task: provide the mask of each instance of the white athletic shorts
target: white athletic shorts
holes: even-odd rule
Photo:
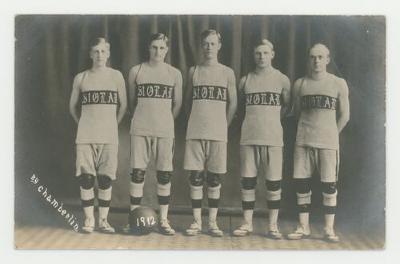
[[[240,145],[240,154],[241,176],[244,177],[256,177],[258,173],[258,168],[262,168],[263,173],[266,180],[273,181],[277,181],[282,180],[283,151],[283,147],[260,145]]]
[[[310,178],[315,170],[317,170],[320,176],[321,182],[336,182],[338,178],[339,164],[339,150],[329,149],[320,149],[311,147],[301,146],[295,146],[294,155],[294,179],[299,179]]]
[[[131,150],[130,165],[132,169],[139,169],[146,170],[151,159],[152,156],[155,161],[156,170],[161,171],[173,171],[174,138],[168,138],[148,136],[143,136],[131,135]]]
[[[184,170],[194,170],[201,171],[205,170],[209,171],[213,173],[221,174],[226,173],[227,161],[227,143],[222,141],[207,140],[193,139],[186,140],[184,160]]]
[[[76,176],[80,176],[83,174],[89,174],[94,176],[101,175],[109,176],[112,180],[116,180],[116,174],[118,163],[118,144],[76,144]]]

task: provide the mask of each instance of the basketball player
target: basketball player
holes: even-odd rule
[[[240,106],[245,107],[245,117],[242,125],[240,147],[242,186],[242,205],[244,217],[243,224],[232,233],[236,236],[244,236],[250,234],[253,230],[252,219],[255,202],[255,191],[257,180],[258,168],[262,168],[267,189],[267,193],[266,197],[269,211],[269,228],[267,232],[268,236],[274,239],[281,239],[282,237],[277,225],[281,196],[282,165],[283,147],[283,134],[281,122],[281,112],[283,117],[290,104],[290,82],[287,76],[286,76],[272,66],[271,62],[275,55],[272,43],[266,39],[262,39],[255,43],[254,50],[254,59],[256,66],[255,70],[249,73],[241,79],[239,86],[240,96]]]
[[[94,182],[96,177],[98,184],[98,198],[99,212],[98,227],[99,231],[107,233],[115,233],[114,228],[107,222],[112,190],[112,180],[116,179],[118,144],[118,124],[122,119],[126,111],[127,100],[124,80],[122,74],[118,71],[106,66],[107,61],[110,56],[110,45],[105,38],[97,38],[91,43],[90,56],[93,62],[92,68],[76,75],[73,84],[69,107],[71,115],[78,124],[76,140],[76,172],[80,185],[80,192],[85,218],[82,230],[85,234],[93,232],[95,226],[94,209]],[[80,104],[81,111],[79,112],[78,104]]]
[[[237,104],[234,70],[218,62],[218,53],[221,47],[221,36],[216,30],[205,30],[201,35],[202,62],[198,65],[190,68],[188,82],[187,109],[190,114],[187,129],[184,163],[184,169],[189,171],[190,189],[194,221],[186,231],[187,235],[198,235],[202,230],[201,207],[203,196],[203,183],[207,181],[208,191],[209,221],[208,231],[211,236],[223,236],[223,232],[219,228],[216,220],[221,187],[220,178],[226,172],[227,152],[227,129],[233,118]]]
[[[131,173],[130,194],[131,201],[130,210],[133,210],[140,205],[143,194],[143,189],[146,170],[152,156],[154,159],[157,172],[157,192],[160,209],[160,220],[159,229],[162,234],[167,235],[174,235],[175,231],[171,227],[167,218],[168,213],[173,165],[174,133],[174,120],[179,114],[182,103],[182,76],[179,70],[164,62],[165,57],[168,51],[168,37],[161,33],[151,35],[148,47],[149,49],[149,60],[133,67],[129,72],[130,102],[132,109],[133,117],[131,123],[131,160],[130,164],[132,169]]]
[[[297,195],[297,202],[299,210],[299,224],[295,232],[288,235],[288,239],[302,239],[310,236],[309,215],[311,200],[310,179],[315,169],[319,173],[322,187],[323,202],[325,217],[324,238],[330,242],[338,242],[339,238],[334,231],[334,221],[337,197],[336,183],[338,178],[339,158],[339,134],[345,126],[349,119],[350,113],[349,109],[348,88],[345,80],[327,72],[326,68],[330,61],[329,49],[324,44],[315,44],[309,51],[310,74],[297,80],[294,85],[294,111],[299,118],[294,155],[294,177]]]

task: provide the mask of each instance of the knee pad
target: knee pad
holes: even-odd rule
[[[94,176],[89,174],[82,174],[79,178],[79,182],[81,187],[84,189],[90,189],[94,187]]]
[[[322,192],[328,194],[335,194],[337,189],[336,186],[336,182],[322,182]]]
[[[272,181],[266,180],[266,186],[268,191],[277,191],[281,189],[281,182],[280,180],[276,181]]]
[[[203,171],[191,171],[190,174],[190,184],[193,186],[203,186],[204,180],[204,175]]]
[[[104,190],[109,188],[111,187],[111,183],[112,181],[110,177],[108,176],[103,175],[99,175],[98,178],[98,184],[99,188]]]
[[[302,194],[309,193],[311,190],[311,186],[310,179],[296,179],[295,182],[296,188],[296,192]]]
[[[216,187],[220,185],[220,175],[215,173],[208,172],[207,175],[207,185],[210,187]]]
[[[139,184],[144,182],[145,175],[145,171],[143,170],[137,169],[133,169],[131,175],[131,180],[134,184],[135,183]]]
[[[171,178],[172,176],[172,172],[166,171],[157,171],[157,179],[158,183],[162,185],[166,185],[166,184],[170,183]]]
[[[246,190],[250,190],[255,189],[257,182],[257,178],[255,177],[242,177],[241,181],[242,189]]]

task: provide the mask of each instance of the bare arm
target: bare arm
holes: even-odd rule
[[[285,76],[283,80],[282,99],[281,115],[281,119],[282,119],[289,115],[290,113],[291,91],[290,88],[290,83],[289,79]]]
[[[134,66],[136,67],[132,67],[129,73],[128,82],[129,91],[128,94],[129,98],[128,105],[129,110],[133,117],[137,102],[136,89],[137,89],[136,84],[136,77],[138,73],[139,67],[140,66]]]
[[[184,107],[185,113],[187,118],[189,118],[191,111],[192,105],[193,87],[193,79],[194,67],[191,67],[188,74],[186,91],[185,92],[185,98]]]
[[[127,108],[127,101],[126,90],[125,81],[121,73],[119,71],[117,77],[118,78],[117,83],[118,81],[118,89],[119,105],[120,103],[118,111],[117,118],[118,123],[120,123],[122,120],[126,112]]]
[[[173,102],[172,111],[174,118],[177,118],[181,109],[182,103],[182,76],[180,72],[178,71],[177,70],[176,77],[176,78],[174,90],[174,95]]]
[[[244,119],[246,106],[246,99],[244,89],[245,84],[247,76],[243,76],[245,77],[242,77],[239,83],[238,96],[238,118],[241,122]]]
[[[80,73],[74,77],[73,86],[70,99],[69,105],[69,109],[70,113],[77,124],[79,121],[80,115],[78,112],[77,107],[79,102],[80,96],[80,84],[82,80],[83,75],[84,74]]]
[[[292,106],[291,115],[293,115],[296,119],[297,120],[299,119],[301,111],[301,101],[300,90],[303,80],[302,82],[302,77],[295,82],[295,83],[293,87],[292,96]]]
[[[348,88],[347,84],[345,80],[341,79],[340,81],[341,87],[338,97],[338,102],[339,100],[338,107],[338,115],[337,122],[338,132],[340,133],[346,125],[350,118],[350,110],[349,103]]]
[[[232,72],[229,77],[228,86],[227,93],[228,91],[228,100],[227,105],[228,103],[227,110],[227,119],[228,127],[232,121],[236,111],[237,107],[237,99],[236,82],[235,77],[233,71]]]

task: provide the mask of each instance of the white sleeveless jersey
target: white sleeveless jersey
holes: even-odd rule
[[[125,89],[125,83],[121,73],[119,71],[109,68],[103,70],[98,72],[94,72],[90,70],[83,72],[82,80],[80,85],[81,115],[78,124],[76,143],[81,144],[88,144],[92,143],[105,144],[118,144],[118,132],[117,109],[119,103],[118,94],[118,87]]]
[[[210,66],[197,66],[195,67],[192,79],[192,106],[187,131],[186,139],[198,139],[213,140],[227,142],[227,128],[226,103],[228,99],[228,85],[235,85],[235,77],[232,69],[222,64],[217,64]]]
[[[174,89],[177,79],[181,74],[179,70],[165,63],[156,69],[150,67],[146,62],[142,64],[134,67],[139,67],[136,78],[136,90],[137,104],[131,123],[130,133],[134,135],[174,138],[174,119],[172,111],[172,100],[174,96]]]
[[[339,135],[337,125],[336,113],[337,105],[339,104],[338,97],[341,86],[340,81],[341,79],[334,75],[328,73],[322,80],[314,80],[307,77],[302,79],[299,90],[299,94],[301,101],[301,112],[298,125],[296,140],[296,144],[300,146],[307,146],[325,149],[339,149]]]
[[[241,132],[241,145],[258,145],[283,146],[283,131],[280,119],[281,106],[282,102],[282,91],[286,83],[289,83],[288,78],[278,70],[274,69],[272,71],[266,74],[257,74],[253,72],[249,73],[246,78],[243,90],[245,98],[245,117],[243,121]]]

